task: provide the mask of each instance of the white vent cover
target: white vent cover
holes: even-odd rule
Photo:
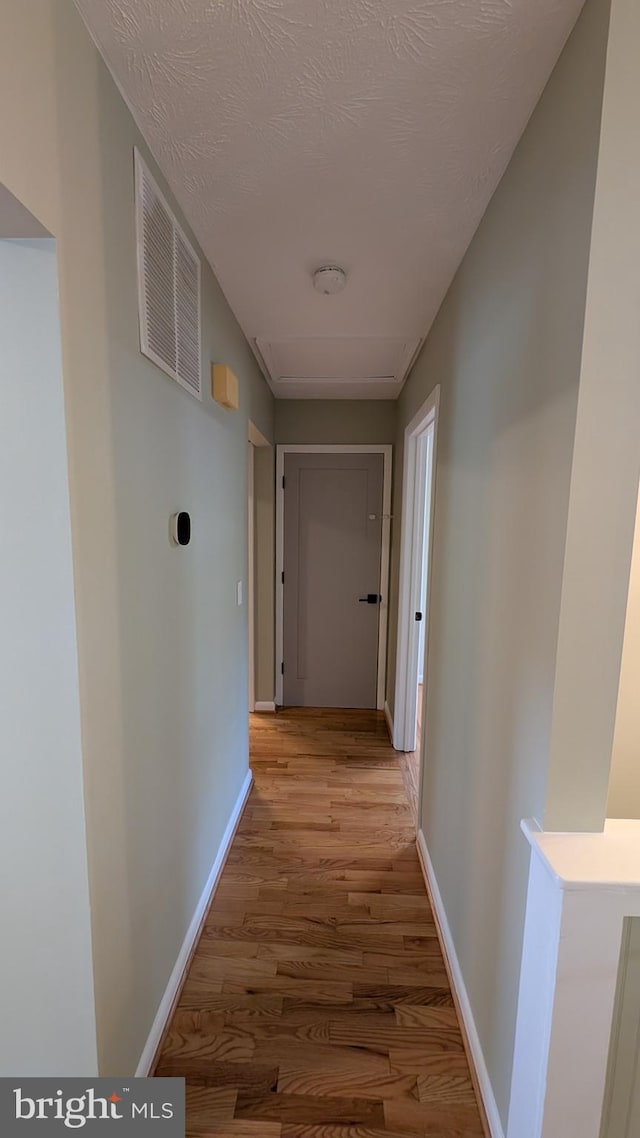
[[[201,351],[200,308],[201,304],[200,261],[178,223],[137,149],[135,155],[136,216],[140,337],[142,353],[194,395],[201,399]]]

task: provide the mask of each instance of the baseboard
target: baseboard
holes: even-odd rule
[[[152,1072],[165,1030],[176,1004],[207,913],[243,812],[252,784],[252,773],[248,771],[225,831],[215,860],[191,921],[161,1001],[135,1073],[135,1077],[146,1077]]]
[[[476,1092],[479,1098],[483,1124],[488,1138],[506,1138],[486,1065],[471,1006],[443,903],[423,832],[420,828],[417,838],[417,849],[426,886],[431,902],[456,1007],[461,1023],[465,1045]]]
[[[394,728],[393,719],[391,715],[390,709],[387,701],[385,701],[384,708],[384,713],[390,738],[392,745],[394,741]]]
[[[266,713],[264,712],[274,713],[276,710],[276,705],[274,701],[256,701],[254,709],[256,713]]]

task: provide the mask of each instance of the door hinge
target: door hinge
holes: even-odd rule
[[[284,474],[282,477],[282,488],[285,489],[285,484],[286,480]]]
[[[285,662],[282,662],[281,667],[281,674],[284,675],[285,668],[284,663]]]
[[[285,575],[284,571],[282,571],[281,576],[281,581],[283,585],[285,581]]]

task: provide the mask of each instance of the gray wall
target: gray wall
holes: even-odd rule
[[[542,815],[545,799],[558,625],[581,354],[608,19],[607,0],[589,0],[447,296],[399,403],[394,514],[400,516],[403,428],[436,384],[441,386],[428,669],[425,776],[421,818],[502,1119],[507,1117],[528,860],[519,825],[521,817]],[[396,628],[391,631],[389,696],[393,702]],[[399,524],[394,522],[394,583],[397,596]]]
[[[277,444],[352,444],[356,445],[377,444],[387,444],[395,442],[397,403],[392,401],[310,400],[277,400],[275,406],[275,436]]]
[[[0,65],[5,93],[0,108],[0,147],[6,184],[59,240],[63,361],[68,439],[82,721],[82,735],[99,1059],[102,1074],[133,1073],[188,926],[213,863],[248,766],[247,609],[235,605],[236,580],[247,578],[247,418],[268,438],[273,439],[272,396],[210,270],[203,264],[203,354],[206,387],[208,360],[226,361],[241,379],[241,412],[232,415],[213,404],[207,392],[201,405],[139,354],[133,190],[133,146],[146,147],[70,0],[43,0],[33,5],[7,0],[0,16]],[[171,549],[167,539],[168,515],[182,507],[192,513],[193,540],[188,550]]]

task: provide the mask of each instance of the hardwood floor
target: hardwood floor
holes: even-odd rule
[[[413,822],[397,757],[389,744],[383,717],[376,712],[301,710],[252,717],[251,736],[255,781],[174,1015],[164,1039],[155,1073],[187,1077],[188,1136],[227,1138],[384,1138],[417,1135],[444,1138],[479,1138],[483,1131],[452,996],[416,854]]]

